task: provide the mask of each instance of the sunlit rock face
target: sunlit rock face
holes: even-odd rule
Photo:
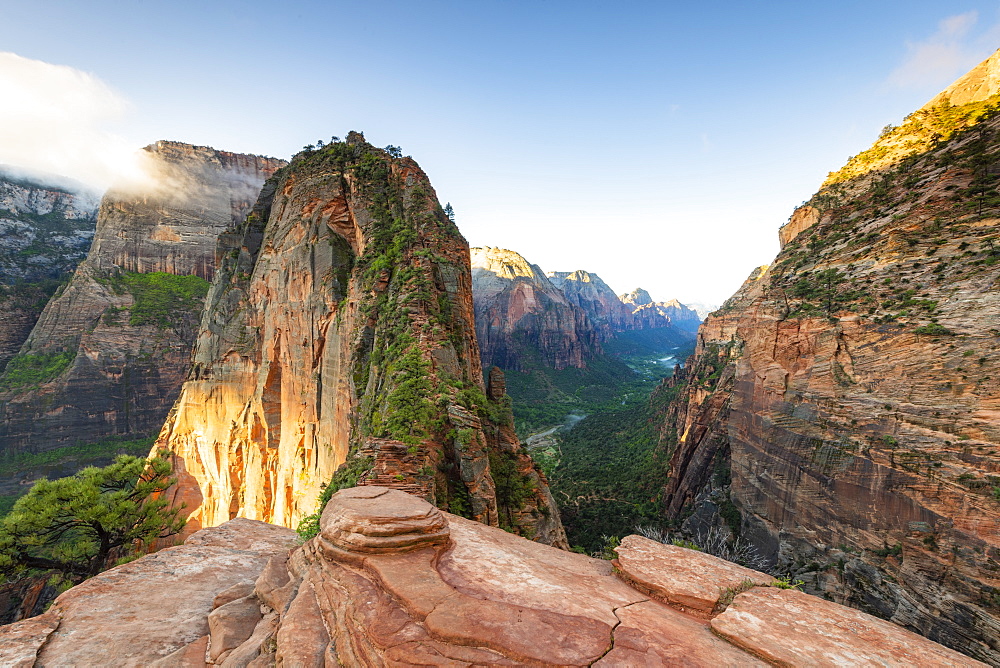
[[[153,300],[150,313],[122,279],[122,272],[157,272],[210,279],[214,270],[217,235],[246,215],[266,177],[285,161],[224,152],[175,142],[159,142],[145,149],[150,180],[125,188],[113,188],[102,199],[93,246],[65,289],[48,303],[19,353],[29,362],[65,356],[53,374],[43,374],[28,384],[0,376],[0,450],[43,450],[63,445],[95,441],[110,435],[146,436],[157,431],[175,400],[187,371],[201,307],[200,297],[191,301]],[[73,470],[53,472],[67,476]]]
[[[775,264],[756,270],[736,295],[702,324],[696,354],[682,374],[662,389],[678,395],[664,417],[663,444],[673,452],[666,500],[670,516],[684,519],[691,530],[724,521],[761,546],[779,565],[805,581],[808,590],[886,618],[983,661],[1000,666],[1000,341],[1000,244],[995,236],[1000,217],[995,172],[1000,159],[1000,120],[995,111],[999,99],[974,96],[959,100],[970,106],[926,107],[902,127],[911,138],[937,132],[937,143],[911,145],[908,156],[885,166],[882,151],[863,153],[852,162],[855,177],[837,176],[792,217]],[[997,87],[984,79],[971,88],[989,93]],[[973,72],[993,72],[993,59]]]
[[[556,369],[571,367],[582,368],[586,366],[586,360],[600,353],[599,334],[583,309],[573,302],[535,265],[530,264],[516,252],[500,248],[485,247],[471,249],[477,328],[484,368],[496,365],[506,369],[520,370],[538,363]],[[534,355],[541,359],[528,359]]]
[[[411,158],[397,158],[366,143],[359,133],[351,133],[346,141],[302,153],[266,183],[250,217],[220,237],[215,278],[207,298],[190,375],[158,441],[173,452],[180,477],[176,499],[188,505],[190,527],[215,525],[240,515],[293,527],[316,509],[319,493],[345,461],[358,485],[377,483],[399,488],[483,523],[504,525],[548,543],[566,544],[546,483],[512,434],[502,389],[486,397],[475,332],[468,244],[442,210],[428,179]],[[531,480],[531,493],[514,504],[496,493],[493,465],[501,466],[504,479]]]
[[[622,540],[615,563],[556,549],[445,512],[400,490],[371,486],[338,491],[323,512],[320,534],[294,550],[289,530],[240,518],[194,534],[183,544],[107,571],[60,595],[47,614],[0,628],[0,664],[22,666],[73,665],[155,666],[544,666],[717,667],[878,665],[896,667],[920,665],[971,667],[985,665],[870,615],[796,591],[774,587],[774,578],[703,553],[634,536]]]

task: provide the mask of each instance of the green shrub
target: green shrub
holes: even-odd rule
[[[335,493],[340,490],[354,487],[362,475],[370,471],[374,463],[374,459],[369,456],[359,457],[350,452],[345,463],[340,466],[334,474],[329,484],[324,487],[318,499],[316,512],[303,518],[297,527],[297,532],[302,541],[309,540],[319,533],[321,516],[324,508]]]
[[[75,358],[75,351],[64,350],[59,352],[17,355],[9,361],[0,379],[0,389],[9,390],[25,387],[34,387],[54,379],[64,372],[71,364]]]
[[[938,323],[930,323],[930,324],[918,327],[913,331],[917,334],[922,334],[936,336],[945,336],[955,334],[951,331]]]
[[[70,477],[51,481],[43,479],[37,482],[27,494],[16,502],[11,512],[0,521],[0,574],[7,578],[26,573],[55,570],[77,580],[95,575],[108,566],[113,551],[118,548],[133,552],[143,544],[178,533],[186,521],[177,517],[181,507],[170,508],[170,502],[161,494],[177,480],[170,477],[171,465],[166,452],[150,460],[122,455],[111,465],[103,468],[89,467]]]

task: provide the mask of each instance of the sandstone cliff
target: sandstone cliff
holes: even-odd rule
[[[835,174],[782,230],[782,249],[774,264],[756,270],[739,292],[701,326],[696,354],[682,374],[663,385],[661,396],[676,396],[665,415],[662,442],[672,455],[667,497],[668,513],[692,530],[722,523],[756,542],[784,570],[804,579],[813,592],[891,620],[978,659],[1000,666],[1000,349],[998,345],[1000,314],[1000,194],[997,190],[1000,156],[1000,96],[994,95],[995,56],[949,90],[984,91],[922,108]]]
[[[486,393],[475,333],[468,245],[440,207],[428,179],[415,162],[369,145],[359,133],[351,133],[346,141],[302,153],[266,183],[250,216],[220,237],[215,278],[208,295],[189,377],[157,443],[173,451],[180,480],[176,494],[190,511],[189,526],[213,526],[239,516],[293,526],[317,510],[317,499],[324,485],[388,484],[485,523],[504,526],[549,543],[565,545],[565,538],[544,479],[513,437],[500,375]]]
[[[159,142],[147,148],[154,183],[142,191],[111,189],[101,202],[93,245],[85,261],[78,267],[69,285],[47,305],[20,352],[0,379],[0,452],[34,452],[113,435],[146,435],[158,429],[175,399],[188,366],[206,282],[214,270],[216,236],[247,213],[262,182],[284,161],[222,152],[173,142]]]
[[[293,532],[241,518],[191,536],[183,546],[167,549],[99,575],[61,595],[46,614],[0,629],[0,664],[22,666],[294,666],[299,667],[342,666],[707,666],[979,666],[983,665],[882,620],[799,592],[773,587],[773,578],[697,552],[630,535],[617,550],[618,560],[611,563],[541,545],[445,512],[401,491],[377,487],[363,487],[337,492],[323,513],[321,535],[292,550]]]
[[[598,275],[582,270],[570,272],[548,272],[547,276],[554,286],[560,289],[568,300],[580,308],[592,322],[603,340],[611,339],[616,333],[633,328],[630,308],[619,299],[614,292]]]
[[[556,369],[571,367],[584,368],[587,360],[601,352],[598,333],[584,311],[569,300],[562,290],[551,282],[538,266],[529,263],[516,252],[504,249],[486,247],[472,249],[472,270],[477,332],[484,369],[493,365],[512,370],[522,370],[538,364]]]

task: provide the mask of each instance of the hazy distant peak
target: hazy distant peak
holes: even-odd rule
[[[553,271],[547,272],[547,277],[557,279],[561,281],[592,282],[604,282],[596,275],[584,270],[576,270],[571,272],[565,272]]]
[[[100,195],[99,191],[70,177],[9,165],[0,164],[0,180],[32,188],[56,190],[93,199],[99,203]]]
[[[639,306],[647,305],[653,303],[652,298],[646,290],[642,288],[637,288],[629,293],[622,294],[619,297],[623,303]]]
[[[571,272],[563,272],[553,271],[547,272],[547,277],[558,287],[564,290],[572,290],[593,293],[609,293],[613,295],[614,291],[595,273],[589,272],[585,270],[576,270]]]

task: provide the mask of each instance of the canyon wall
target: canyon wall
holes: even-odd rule
[[[695,355],[682,372],[662,385],[659,397],[674,398],[663,414],[662,441],[670,456],[667,513],[694,535],[718,524],[754,542],[781,570],[804,580],[808,591],[878,615],[993,665],[1000,665],[1000,267],[1000,96],[969,94],[952,105],[928,104],[831,177],[781,232],[782,250],[772,265],[756,270],[740,290],[701,325]],[[996,82],[983,82],[983,73],[995,71],[998,55],[948,90],[996,92]]]
[[[85,260],[79,265],[68,286],[49,302],[18,353],[0,379],[0,452],[34,452],[115,435],[146,436],[160,428],[187,371],[202,301],[214,268],[216,236],[248,212],[264,179],[285,162],[279,160],[234,154],[173,142],[159,142],[146,148],[152,181],[140,189],[111,189],[101,202],[93,244]]]
[[[556,369],[571,367],[584,368],[587,360],[601,353],[598,333],[584,311],[578,307],[535,265],[529,263],[518,253],[504,249],[485,247],[472,249],[473,288],[475,300],[477,333],[484,369],[494,365],[511,370],[522,370],[536,364]]]
[[[98,195],[89,192],[44,184],[38,178],[20,177],[0,169],[0,371],[24,343],[48,300],[85,256],[93,238],[99,199]]]
[[[178,503],[186,502],[190,528],[216,525],[238,516],[292,526],[316,511],[323,486],[387,485],[424,497],[439,506],[487,524],[500,525],[551,544],[565,545],[565,538],[544,479],[513,436],[501,374],[485,386],[476,338],[468,244],[441,208],[427,178],[414,161],[374,147],[353,131],[346,141],[303,152],[266,183],[250,216],[220,236],[216,265],[193,355],[193,367],[156,445],[172,451],[180,481],[174,493]]]
[[[632,309],[621,301],[614,292],[598,275],[582,270],[570,272],[548,272],[547,276],[553,285],[563,292],[566,298],[584,312],[596,328],[602,340],[607,340],[613,337],[616,333],[633,328],[631,313]]]

